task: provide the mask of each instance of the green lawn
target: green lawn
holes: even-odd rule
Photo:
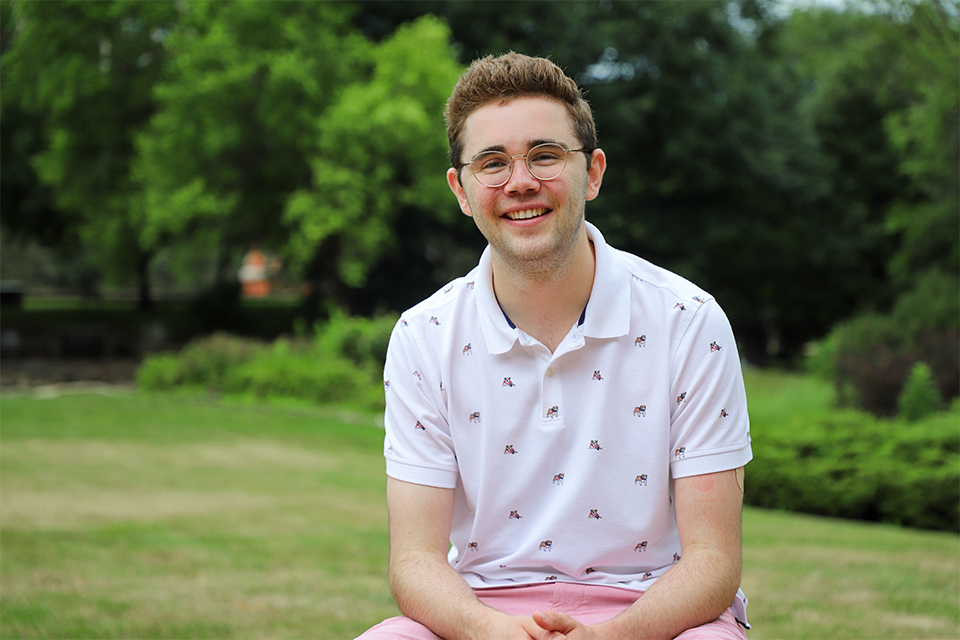
[[[48,399],[4,396],[0,402],[0,638],[349,638],[395,611],[386,580],[387,543],[381,430],[376,417],[313,407],[131,393],[115,397],[79,395]],[[957,536],[747,509],[744,518],[744,589],[750,598],[751,638],[960,638],[960,540]]]

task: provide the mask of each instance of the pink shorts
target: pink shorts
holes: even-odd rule
[[[488,606],[510,615],[531,615],[535,611],[555,611],[567,613],[583,624],[590,625],[611,619],[635,602],[643,593],[615,587],[559,582],[511,587],[478,589],[474,592],[482,602]],[[373,627],[356,640],[398,639],[407,640],[443,640],[424,626],[404,616],[399,616],[387,620]],[[680,640],[746,640],[746,634],[735,618],[732,608],[728,608],[718,619],[704,625],[690,629],[676,637]]]

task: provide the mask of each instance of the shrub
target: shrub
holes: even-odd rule
[[[941,400],[931,369],[926,363],[920,362],[915,365],[898,399],[899,415],[909,422],[915,422],[936,411],[939,407]]]
[[[221,387],[230,371],[251,361],[266,346],[262,342],[246,338],[242,338],[223,333],[215,333],[208,337],[197,339],[190,343],[178,354],[161,354],[148,357],[138,371],[138,383],[145,388],[156,389],[167,389],[179,386],[200,387],[204,386],[214,389]]]
[[[796,414],[785,416],[775,424],[753,424],[754,458],[748,467],[745,500],[750,505],[838,517],[895,523],[912,527],[960,531],[960,434],[957,429],[960,405],[955,401],[949,412],[939,412],[912,423],[901,420],[882,419],[851,409],[804,415]]]
[[[378,366],[382,371],[391,332],[397,321],[397,316],[386,315],[375,318],[349,317],[341,313],[334,313],[326,323],[316,325],[315,330],[316,341],[319,349],[327,353],[335,353],[358,364]]]
[[[941,398],[949,400],[960,395],[960,298],[957,277],[931,272],[920,279],[914,290],[900,297],[890,314],[865,314],[838,325],[822,343],[819,355],[811,360],[811,369],[833,379],[841,404],[859,407],[878,416],[893,416],[899,409],[898,401],[907,379],[918,363],[927,363]]]
[[[155,355],[148,358],[138,372],[138,382],[144,389],[166,390],[177,387],[201,388],[217,392],[298,398],[321,403],[345,403],[372,409],[383,409],[382,372],[387,343],[396,318],[354,318],[338,315],[314,331],[315,339],[303,337],[277,339],[271,344],[224,334],[216,334],[191,342],[178,354]]]

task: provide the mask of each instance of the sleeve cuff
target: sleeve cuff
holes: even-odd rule
[[[749,440],[743,445],[735,448],[710,452],[700,455],[690,454],[682,458],[675,458],[671,464],[671,471],[674,478],[702,475],[735,469],[746,465],[752,458],[752,448]]]
[[[413,465],[393,459],[386,458],[386,472],[388,476],[394,479],[415,484],[440,488],[452,489],[456,487],[459,476],[458,472],[442,469],[431,468]]]

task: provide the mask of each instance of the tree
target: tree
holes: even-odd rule
[[[942,2],[896,5],[909,11],[909,21],[903,28],[912,45],[903,61],[902,78],[907,93],[906,106],[890,113],[885,120],[886,132],[899,156],[899,169],[911,187],[899,194],[890,207],[887,218],[888,229],[902,235],[902,242],[890,264],[891,276],[901,289],[912,289],[923,274],[936,271],[946,277],[960,274],[960,122],[960,33],[955,5],[952,14]]]
[[[292,277],[305,276],[313,285],[314,297],[324,296],[347,310],[355,310],[370,269],[394,247],[397,219],[414,209],[434,218],[444,186],[442,108],[458,72],[447,43],[449,33],[438,20],[424,19],[408,25],[375,47],[349,26],[352,5],[336,3],[211,3],[187,4],[178,27],[166,40],[171,61],[156,92],[160,109],[138,141],[139,157],[136,174],[145,192],[147,218],[142,237],[149,242],[187,238],[202,233],[216,239],[222,258],[221,279],[227,279],[231,256],[253,244],[284,253]]]
[[[347,86],[336,101],[317,121],[317,145],[312,157],[312,181],[309,187],[297,190],[287,202],[285,219],[293,228],[289,252],[296,264],[307,265],[315,281],[335,295],[344,307],[352,308],[345,289],[363,287],[371,270],[383,261],[385,254],[399,249],[395,239],[398,222],[405,213],[419,218],[420,225],[441,224],[455,214],[444,179],[446,140],[441,123],[445,100],[460,71],[448,47],[449,31],[441,21],[428,17],[404,25],[372,50],[373,70],[361,81]]]
[[[884,194],[884,198],[860,198],[877,204],[870,217],[879,222],[891,241],[891,249],[885,253],[885,281],[891,296],[833,330],[827,340],[827,359],[839,389],[849,389],[852,400],[874,413],[887,414],[897,411],[896,401],[909,374],[921,361],[931,368],[941,395],[948,399],[960,394],[960,229],[957,216],[960,209],[960,88],[955,80],[960,72],[960,25],[957,13],[940,3],[876,2],[870,18],[874,43],[857,58],[848,56],[838,68],[847,70],[838,93],[846,96],[851,89],[873,99],[872,137],[883,151],[885,173],[858,183],[865,194]],[[851,112],[837,123],[838,139],[861,141],[866,139],[858,127],[860,113]],[[839,32],[848,51],[864,41],[861,30],[849,30]],[[850,168],[877,160],[877,154],[865,160],[849,153],[856,160],[842,168],[848,184],[859,176]],[[850,24],[866,19],[842,15],[830,18]],[[821,113],[840,113],[839,109],[826,108]],[[831,106],[830,96],[824,96],[823,106]]]
[[[145,3],[128,0],[109,2],[79,2],[64,0],[53,2],[15,2],[11,14],[16,27],[3,53],[4,115],[7,126],[11,117],[35,123],[37,131],[42,132],[42,142],[12,140],[15,167],[26,173],[22,154],[30,154],[29,163],[40,184],[49,189],[56,214],[41,200],[36,212],[50,214],[50,221],[62,228],[54,241],[74,232],[84,246],[95,249],[101,264],[116,273],[133,272],[138,275],[141,309],[151,307],[148,266],[156,246],[141,242],[139,231],[145,213],[139,191],[129,171],[134,153],[132,137],[149,119],[154,109],[151,92],[163,60],[162,36],[176,19],[175,3],[163,1]],[[15,197],[14,221],[20,222],[31,205],[30,197]],[[29,174],[20,181],[32,189]]]
[[[146,217],[141,236],[146,242],[183,241],[201,234],[216,247],[219,254],[218,281],[227,281],[236,255],[254,244],[276,251],[285,246],[289,234],[282,218],[287,196],[310,181],[309,159],[319,134],[316,120],[366,63],[365,43],[348,25],[352,6],[340,3],[248,2],[193,2],[184,4],[178,26],[165,40],[170,61],[156,90],[159,109],[137,141],[136,177],[144,193]]]

